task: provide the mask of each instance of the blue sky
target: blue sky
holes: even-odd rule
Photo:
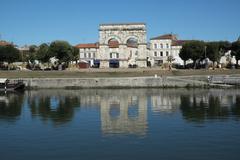
[[[180,39],[199,39],[208,41],[215,40],[224,40],[235,41],[240,35],[240,0],[0,0],[0,38],[9,41],[13,42],[18,45],[31,44],[40,44],[44,42],[50,42],[54,40],[65,40],[73,44],[94,42],[98,41],[98,28],[100,23],[146,22],[147,26],[148,39],[166,33],[177,33]]]

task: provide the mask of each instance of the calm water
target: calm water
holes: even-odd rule
[[[174,160],[178,159],[191,160],[240,160],[240,90],[225,90],[217,89],[205,90],[197,89],[193,90],[179,89],[132,89],[130,90],[49,90],[27,91],[25,93],[11,94],[0,93],[0,160],[25,160],[29,159],[40,160],[52,160],[56,159],[60,160],[65,159],[69,160],[90,159],[109,159],[113,160],[118,159],[159,159]]]

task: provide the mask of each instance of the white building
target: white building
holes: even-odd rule
[[[76,46],[79,50],[79,54],[80,62],[82,62],[90,64],[90,67],[94,67],[92,66],[98,67],[99,65],[99,60],[98,62],[97,57],[99,57],[99,44],[97,43],[90,43],[88,44],[80,44]]]
[[[169,58],[173,59],[173,63],[183,64],[183,62],[179,56],[180,51],[184,42],[183,40],[178,40],[176,35],[170,34],[167,34],[163,35],[153,38],[150,39],[150,57],[154,60],[154,64],[151,64],[155,66],[160,66],[165,63],[167,63]]]

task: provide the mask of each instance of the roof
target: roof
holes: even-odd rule
[[[4,41],[0,41],[0,46],[4,46],[11,45],[11,43]]]
[[[163,35],[149,39],[152,40],[162,40],[166,39],[173,40],[177,40],[177,35],[173,34],[167,34]]]
[[[181,46],[188,40],[175,40],[173,41],[172,42],[172,46]]]
[[[84,49],[85,48],[99,48],[99,43],[89,43],[85,44],[79,44],[74,47],[81,49],[80,48]]]
[[[146,25],[146,23],[139,22],[137,23],[111,23],[107,24],[109,23],[105,24],[100,24],[100,26],[106,26],[119,25]]]

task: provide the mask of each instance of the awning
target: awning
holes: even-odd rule
[[[80,63],[90,63],[88,61],[84,60],[80,60]]]
[[[113,64],[115,64],[119,63],[119,60],[115,59],[111,59],[109,62]]]
[[[94,64],[100,64],[100,60],[94,60]]]

